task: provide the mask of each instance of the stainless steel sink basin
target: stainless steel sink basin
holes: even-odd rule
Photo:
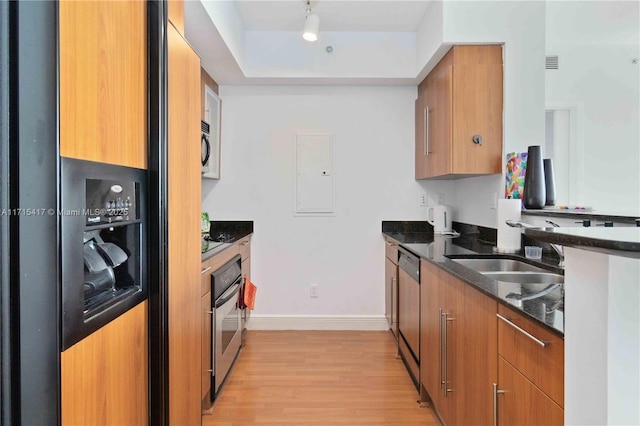
[[[512,283],[527,284],[561,284],[565,281],[563,275],[550,272],[540,267],[519,260],[499,258],[452,258],[451,260],[497,281]]]
[[[452,260],[466,267],[481,273],[490,272],[532,272],[549,273],[544,269],[521,261],[510,259],[485,258],[453,258]]]
[[[506,282],[526,284],[549,284],[564,283],[564,276],[562,275],[546,272],[480,272],[484,275],[497,281]]]

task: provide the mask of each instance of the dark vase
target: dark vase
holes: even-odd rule
[[[528,152],[527,165],[525,173],[523,200],[524,207],[528,209],[540,209],[544,208],[546,201],[546,193],[545,180],[542,155],[540,146],[528,146]]]
[[[556,193],[554,172],[552,159],[543,159],[544,172],[545,184],[546,195],[546,199],[545,206],[554,206],[556,202]]]

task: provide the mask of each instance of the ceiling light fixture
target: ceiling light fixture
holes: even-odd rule
[[[303,36],[304,40],[312,42],[317,41],[320,22],[320,19],[318,15],[313,13],[311,7],[310,0],[306,0],[306,15]]]

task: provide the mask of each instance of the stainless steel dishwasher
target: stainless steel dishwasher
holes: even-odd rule
[[[417,389],[419,389],[420,345],[420,279],[419,275],[420,267],[420,258],[399,246],[398,277],[398,327],[399,331],[398,346],[399,352],[408,370]]]

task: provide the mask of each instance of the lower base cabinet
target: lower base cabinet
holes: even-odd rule
[[[201,302],[202,312],[202,337],[201,354],[202,358],[201,383],[201,401],[203,411],[208,410],[211,406],[211,394],[213,367],[212,346],[212,325],[213,317],[211,292],[207,292],[202,298]],[[207,277],[210,278],[210,273]]]
[[[547,426],[564,425],[564,410],[503,358],[499,357],[498,365],[499,375],[499,389],[495,390],[500,393],[496,395],[497,401],[497,424],[507,426],[511,425],[528,426],[536,426],[543,425]]]
[[[424,361],[421,370],[421,382],[443,422],[448,425],[493,425],[493,385],[497,379],[497,325],[496,320],[497,302],[428,262],[421,261],[421,291],[422,304],[421,327],[421,357]]]
[[[390,329],[397,339],[398,329],[398,266],[392,262],[389,258],[385,258],[385,316]]]
[[[241,271],[242,275],[250,280],[251,278],[251,261],[250,257],[251,249],[251,236],[247,236],[241,240],[238,244],[239,250],[241,257]],[[243,344],[244,346],[245,340],[246,328],[251,315],[251,310],[248,308],[244,308],[242,311],[242,316]]]
[[[562,425],[564,420],[564,340],[560,337],[532,321],[513,309],[500,305],[498,312],[498,330],[499,376],[496,385],[496,398],[498,410],[498,425],[543,425],[547,426]]]
[[[385,315],[390,329],[397,340],[398,337],[398,244],[393,240],[389,238],[385,238]]]

